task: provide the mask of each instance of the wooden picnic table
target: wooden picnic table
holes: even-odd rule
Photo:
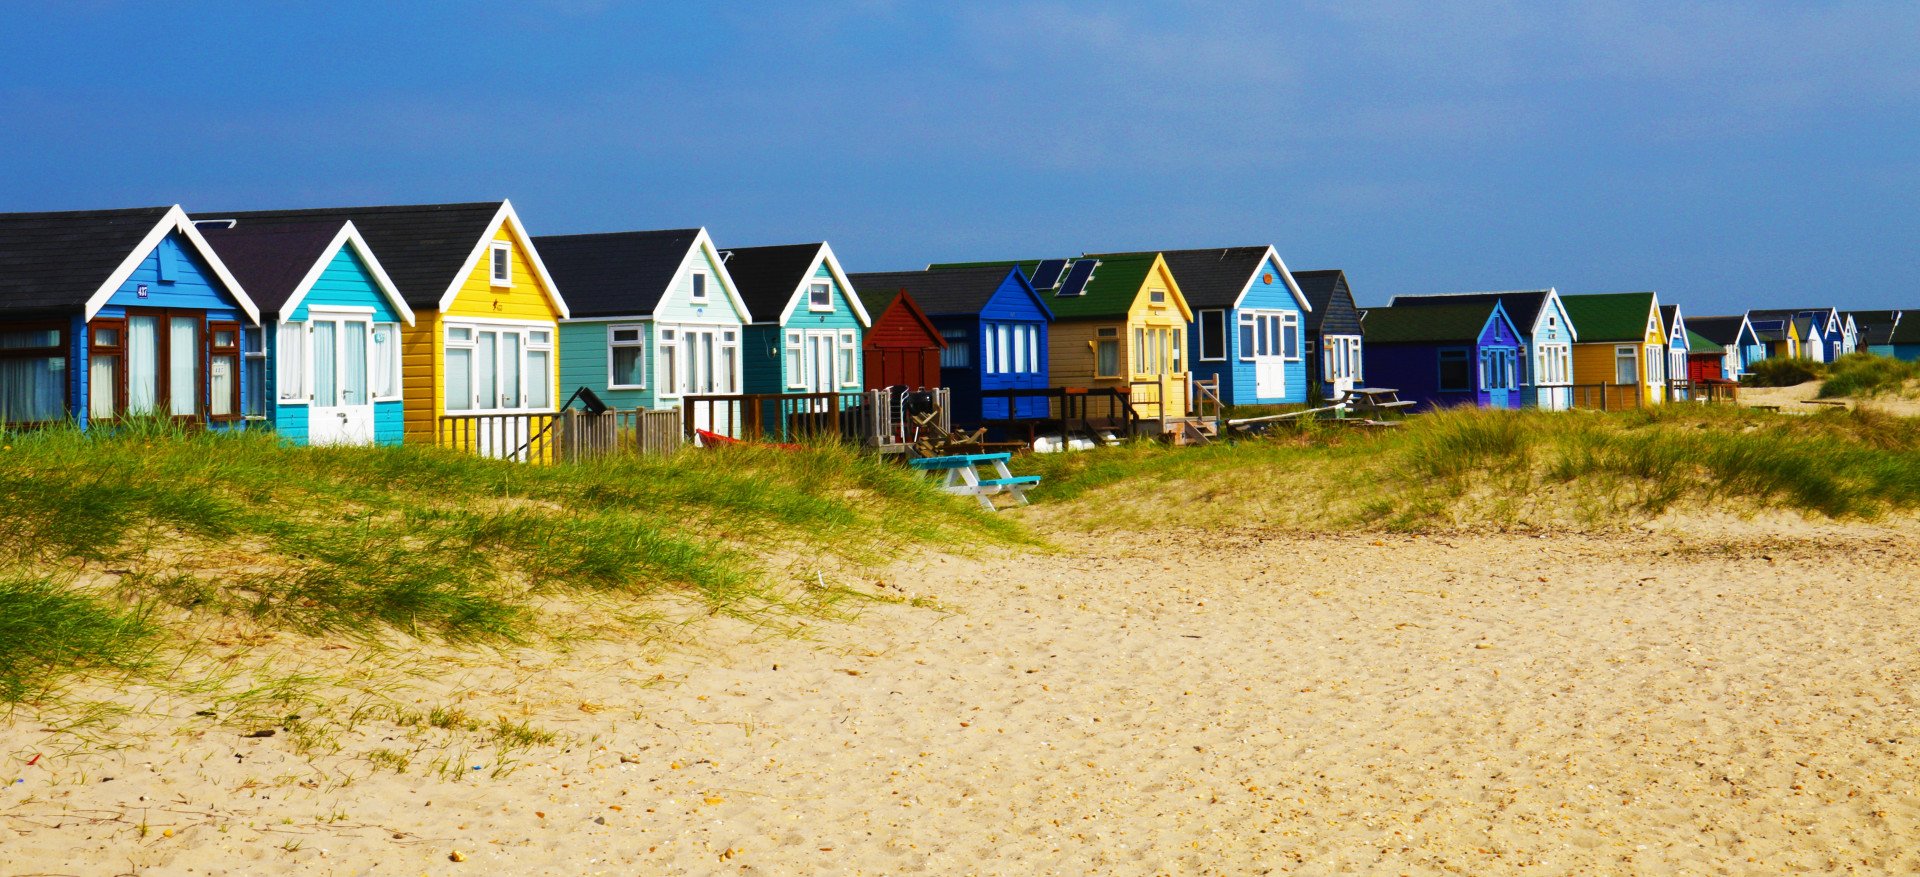
[[[1349,390],[1344,400],[1353,408],[1368,410],[1390,410],[1411,407],[1418,403],[1399,399],[1397,389],[1389,388],[1358,387]]]
[[[1014,476],[1008,468],[1007,463],[1011,457],[1011,453],[989,453],[985,454],[967,454],[920,458],[907,461],[910,467],[918,470],[944,473],[943,490],[949,493],[974,496],[989,511],[995,510],[991,496],[1004,492],[1009,493],[1022,505],[1029,504],[1024,494],[1027,488],[1040,482],[1041,476]],[[984,465],[991,466],[995,477],[982,479],[980,469]]]

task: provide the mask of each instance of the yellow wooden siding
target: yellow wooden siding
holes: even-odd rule
[[[1151,380],[1154,376],[1144,372],[1135,372],[1131,357],[1134,329],[1139,328],[1169,329],[1179,345],[1180,354],[1177,367],[1161,377],[1159,384],[1167,416],[1184,416],[1188,413],[1187,396],[1191,351],[1187,350],[1188,321],[1183,298],[1162,258],[1157,257],[1129,310],[1123,345],[1123,366],[1134,380]],[[1136,410],[1146,416],[1157,416],[1161,411],[1160,406],[1135,404]],[[1151,300],[1154,291],[1165,292],[1164,301],[1156,303]]]
[[[557,322],[558,313],[522,248],[502,226],[492,239],[510,243],[513,276],[511,286],[497,287],[492,284],[490,247],[482,252],[446,313],[450,317],[469,317],[532,320]]]
[[[436,441],[436,424],[442,412],[444,372],[438,365],[442,362],[440,313],[436,311],[417,311],[415,324],[402,330],[402,356],[404,407],[404,440],[409,443],[432,444]]]
[[[1573,384],[1615,384],[1615,343],[1583,343],[1573,345],[1572,353],[1573,367]]]

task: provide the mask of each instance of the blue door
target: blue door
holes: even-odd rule
[[[1488,408],[1507,409],[1513,407],[1512,392],[1513,394],[1515,355],[1511,348],[1496,348],[1483,351],[1481,359],[1482,371],[1482,385],[1486,390]]]

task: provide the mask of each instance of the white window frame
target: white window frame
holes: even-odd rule
[[[455,409],[445,391],[452,381],[442,380],[441,407],[446,412],[497,414],[548,412],[554,410],[555,329],[553,324],[515,320],[464,317],[446,322],[441,328],[442,346],[439,367],[448,368],[445,350],[457,348],[474,351],[469,361],[475,372],[469,375],[468,385],[470,393],[478,388],[478,333],[483,332],[518,335],[520,394],[514,407],[479,408],[476,398],[470,398],[466,407]],[[527,405],[534,374],[529,367],[529,351],[541,351],[547,353],[548,365],[537,377],[547,389],[548,405],[535,408]],[[503,373],[499,369],[507,344],[495,342],[495,386]],[[455,340],[455,331],[467,331],[467,340]],[[536,335],[545,335],[544,340],[536,339]]]
[[[807,373],[810,368],[805,348],[805,332],[797,329],[788,329],[783,332],[784,337],[782,370],[786,373],[786,387],[791,390],[795,389],[804,390],[811,385],[807,380]],[[795,364],[795,368],[786,368],[788,362]]]
[[[834,353],[834,360],[838,373],[838,384],[842,387],[857,387],[861,385],[859,364],[860,350],[855,338],[856,334],[853,329],[841,329],[838,335],[838,346]]]
[[[607,325],[607,389],[612,390],[646,390],[649,362],[647,353],[649,325],[645,323],[615,323]],[[618,384],[615,379],[616,375],[614,353],[616,349],[636,349],[639,366],[639,384]],[[635,331],[639,337],[634,341],[616,341],[615,332]]]
[[[1646,383],[1650,386],[1659,386],[1664,380],[1665,360],[1658,350],[1649,350],[1645,357]],[[1656,349],[1662,345],[1654,345]]]
[[[681,342],[681,334],[677,329],[663,326],[659,329],[655,355],[659,358],[653,373],[659,385],[657,396],[662,399],[678,398],[682,395],[681,390],[685,370],[688,366]]]
[[[505,241],[495,241],[489,244],[488,262],[490,283],[495,288],[511,287],[513,283],[512,252],[512,243]],[[505,259],[500,257],[504,253]]]
[[[1198,348],[1196,352],[1199,362],[1222,362],[1229,358],[1229,347],[1226,337],[1226,309],[1208,309],[1199,312],[1197,322]],[[1212,323],[1213,333],[1220,336],[1218,340],[1219,356],[1205,356],[1210,322]]]
[[[808,297],[808,311],[816,313],[825,313],[833,311],[833,282],[828,279],[814,279],[809,282],[807,293]],[[822,304],[814,300],[815,292],[823,287],[826,292],[826,302]]]
[[[376,322],[371,323],[368,347],[370,360],[368,377],[370,399],[376,402],[401,400],[404,396],[404,358],[402,354],[402,345],[401,324],[396,322]],[[376,392],[372,359],[378,356],[378,346],[373,338],[381,332],[391,332],[392,336],[390,369],[393,377],[394,393],[390,395],[382,395]]]
[[[276,405],[307,405],[311,402],[310,325],[307,321],[280,321],[276,329],[275,355]],[[289,331],[293,333],[298,349],[288,350]],[[289,368],[293,372],[289,381]]]
[[[1256,359],[1261,337],[1264,330],[1256,312],[1250,311],[1240,311],[1235,322],[1235,341],[1240,348],[1238,358],[1242,362],[1250,362]],[[1252,333],[1251,337],[1252,343],[1243,343],[1247,337],[1244,330],[1251,329]]]
[[[1323,361],[1323,379],[1329,381],[1339,380],[1344,378],[1359,379],[1360,359],[1356,354],[1360,346],[1361,340],[1359,336],[1331,335],[1323,337],[1321,347],[1321,357]]]
[[[1283,311],[1279,313],[1280,327],[1280,351],[1283,362],[1300,362],[1304,356],[1300,313],[1291,311]],[[1293,355],[1286,355],[1287,340],[1290,336],[1293,340]]]
[[[1619,383],[1620,365],[1623,359],[1632,361],[1632,372],[1638,376],[1641,367],[1639,362],[1641,351],[1639,345],[1616,345],[1614,358],[1615,368],[1615,381],[1616,385],[1626,386]]]
[[[708,290],[710,286],[710,279],[705,271],[692,271],[690,275],[690,288],[689,297],[691,302],[706,303],[709,299]]]

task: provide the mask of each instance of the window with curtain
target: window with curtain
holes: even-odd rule
[[[124,374],[126,326],[124,320],[110,319],[98,319],[89,324],[88,413],[91,419],[112,419],[124,409]]]
[[[1095,360],[1096,378],[1115,378],[1120,377],[1119,359],[1120,349],[1119,329],[1112,327],[1098,328],[1095,343]]]
[[[1008,373],[1013,370],[1010,346],[1010,327],[1004,324],[994,326],[995,348],[995,357],[998,373]]]
[[[156,414],[160,383],[160,318],[152,315],[128,316],[126,347],[127,367],[126,412],[132,415]]]
[[[809,306],[811,311],[830,311],[832,307],[831,286],[823,281],[810,284],[809,292]]]
[[[33,326],[0,328],[0,423],[35,423],[63,419],[66,415],[67,358],[64,343],[67,329],[55,323],[44,326]]]
[[[738,393],[739,354],[738,349],[739,344],[737,332],[731,330],[722,332],[718,369],[719,373],[718,392],[725,394]]]
[[[940,331],[947,345],[941,352],[941,367],[946,368],[965,368],[971,365],[970,349],[968,345],[968,334],[965,329],[948,328]]]
[[[334,406],[340,404],[337,364],[339,360],[338,324],[327,320],[316,320],[311,323],[312,377],[312,402],[318,406]]]
[[[240,418],[241,366],[241,330],[237,323],[214,322],[208,325],[208,400],[210,417],[217,420],[233,420]]]
[[[640,326],[617,326],[609,326],[610,365],[609,386],[616,389],[625,388],[645,388],[644,328]]]
[[[532,330],[527,333],[526,348],[526,375],[525,379],[526,393],[525,406],[531,409],[550,409],[554,404],[552,390],[553,337],[551,332],[546,330]]]
[[[681,348],[678,331],[671,329],[661,329],[658,353],[660,358],[659,385],[658,390],[661,395],[678,395],[682,392],[681,361]]]
[[[370,377],[370,391],[374,399],[379,400],[401,398],[400,376],[402,367],[399,323],[376,323],[372,326],[370,366],[372,373]]]
[[[285,322],[279,325],[275,352],[276,366],[277,397],[281,403],[306,403],[309,399],[309,391],[306,378],[309,360],[307,349],[309,337],[307,322]]]
[[[357,321],[341,322],[341,359],[340,363],[341,405],[364,405],[370,401],[368,392],[369,374],[368,323]]]
[[[169,316],[168,359],[168,383],[171,414],[177,416],[190,416],[200,414],[200,343],[201,321],[198,317]]]
[[[266,414],[267,382],[267,356],[263,346],[263,331],[241,327],[243,375],[243,389],[242,414],[246,417],[262,417]]]
[[[1027,362],[1028,348],[1026,331],[1024,326],[1015,325],[1009,327],[1012,341],[1011,371],[1018,373],[1026,373],[1032,371]]]
[[[524,364],[522,356],[522,334],[509,331],[500,333],[500,381],[499,392],[501,408],[517,408],[525,406],[522,381],[522,371]]]
[[[996,344],[997,338],[994,324],[987,324],[983,326],[981,338],[982,350],[982,367],[984,372],[988,374],[995,374],[999,372],[996,354]]]
[[[474,330],[469,327],[449,327],[446,332],[444,357],[446,369],[445,379],[446,409],[450,411],[468,411],[475,408],[474,390],[475,352]]]
[[[1616,384],[1625,385],[1631,385],[1637,383],[1638,366],[1637,353],[1637,348],[1630,345],[1618,345],[1616,349]]]
[[[859,351],[855,340],[855,333],[851,330],[842,330],[840,334],[839,345],[837,350],[839,381],[842,386],[858,386],[856,363]]]
[[[785,331],[784,369],[788,388],[805,388],[808,384],[805,372],[805,358],[803,354],[803,333],[796,330]]]

